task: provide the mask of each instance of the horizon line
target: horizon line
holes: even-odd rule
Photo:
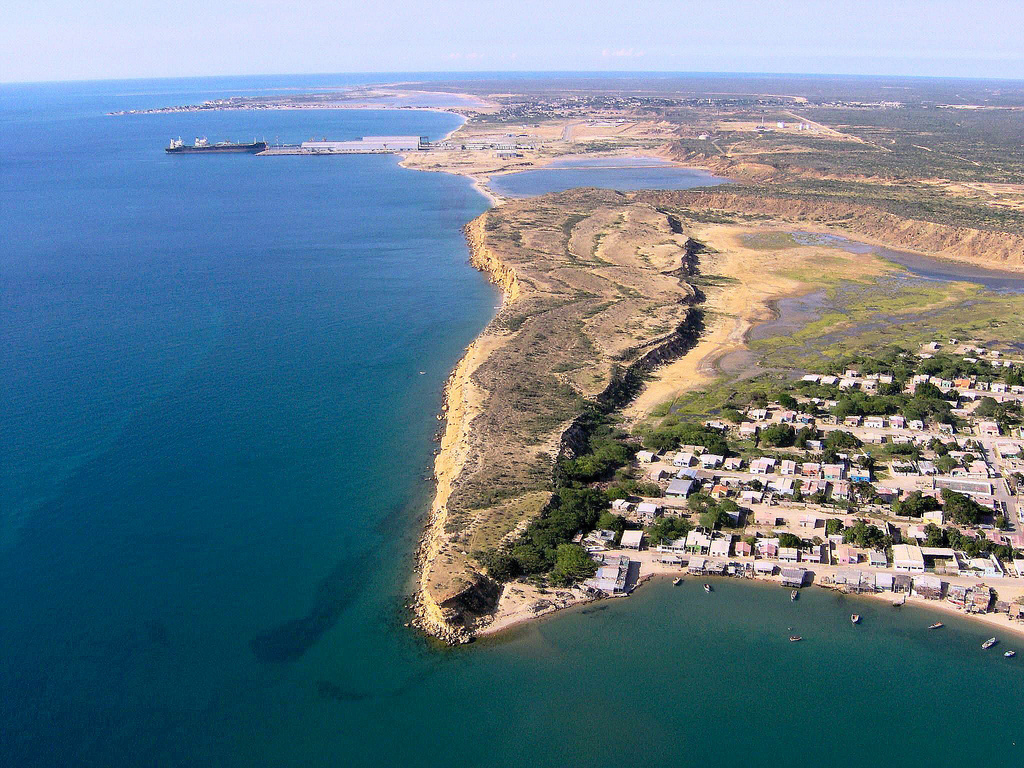
[[[48,85],[78,83],[95,83],[190,80],[226,78],[271,77],[297,77],[414,75],[449,76],[456,80],[459,76],[476,75],[612,75],[632,78],[655,75],[666,76],[703,76],[836,78],[914,80],[942,80],[972,82],[1007,82],[1024,84],[1024,77],[942,75],[872,74],[845,72],[766,72],[731,70],[617,70],[589,69],[573,70],[569,69],[537,70],[482,70],[381,70],[318,72],[236,73],[228,74],[81,78],[57,80],[0,80],[0,86],[13,85]]]

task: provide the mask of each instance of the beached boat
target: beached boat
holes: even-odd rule
[[[1016,652],[1012,650],[1008,650],[1010,651],[1006,651],[1003,655],[1007,658],[1011,658],[1015,656]]]
[[[712,590],[710,584],[706,583],[703,586],[705,592],[710,593]]]
[[[997,638],[993,637],[983,643],[981,647],[986,650],[992,647],[998,643]]]
[[[674,586],[678,586],[682,581],[683,580],[679,577],[676,578],[672,580],[674,581],[672,582]]]
[[[794,589],[791,593],[791,601],[795,601],[797,598],[799,593],[798,590]]]
[[[927,628],[930,630],[941,628],[945,625],[941,622],[936,622],[932,624]]]
[[[802,636],[794,635],[789,637],[789,641],[792,642],[798,642],[802,640]]]
[[[852,623],[857,625],[860,621],[860,617],[861,618],[859,614],[852,614],[850,618]]]

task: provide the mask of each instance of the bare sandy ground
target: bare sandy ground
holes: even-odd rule
[[[724,286],[705,288],[707,327],[699,342],[687,355],[657,371],[654,378],[624,412],[628,419],[642,419],[656,407],[685,393],[708,385],[721,375],[716,365],[727,355],[746,348],[747,335],[755,325],[772,319],[770,302],[783,297],[800,295],[812,289],[810,285],[783,273],[811,263],[822,254],[832,258],[848,256],[851,263],[856,259],[859,266],[865,267],[865,256],[855,257],[839,250],[808,246],[769,250],[747,247],[741,238],[746,234],[779,230],[787,225],[766,225],[762,227],[727,225],[705,225],[693,231],[693,236],[707,245],[713,252],[701,257],[701,274],[730,278]]]

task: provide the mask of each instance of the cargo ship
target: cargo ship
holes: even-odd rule
[[[185,145],[180,137],[176,139],[172,139],[169,146],[164,150],[168,153],[203,153],[222,152],[245,153],[257,153],[266,150],[268,145],[265,141],[255,141],[251,143],[243,143],[221,142],[210,144],[205,137],[195,139],[193,145]]]

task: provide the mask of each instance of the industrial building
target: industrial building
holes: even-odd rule
[[[319,154],[350,154],[389,153],[424,149],[429,144],[429,138],[421,136],[367,136],[357,140],[345,141],[312,140],[303,142],[300,147],[304,153]]]

